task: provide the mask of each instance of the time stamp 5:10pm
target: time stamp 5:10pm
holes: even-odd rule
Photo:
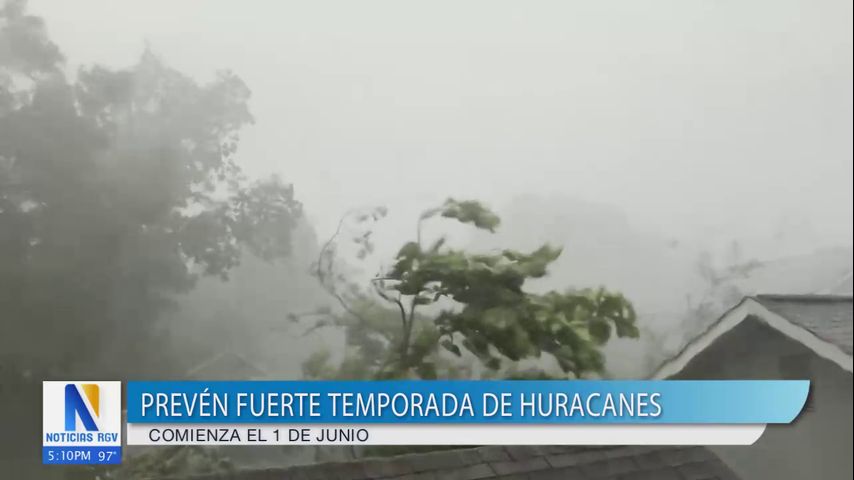
[[[117,464],[121,463],[121,447],[69,446],[43,447],[43,463],[50,464]]]

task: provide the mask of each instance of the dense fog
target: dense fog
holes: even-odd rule
[[[385,1],[257,2],[211,1],[11,0],[0,19],[0,373],[21,382],[48,377],[175,378],[301,378],[458,377],[491,378],[531,368],[562,378],[590,376],[642,378],[744,296],[759,293],[852,293],[852,5],[847,2],[792,0],[773,2],[405,2]],[[441,272],[418,287],[425,307],[403,314],[405,342],[433,342],[427,358],[389,373],[379,358],[360,357],[360,371],[347,358],[354,336],[390,348],[399,338],[382,330],[397,321],[395,303],[382,303],[390,288],[376,278],[411,281],[397,272],[407,241],[422,246],[443,238],[431,255],[471,252],[500,256],[506,248],[531,253],[529,269],[510,272],[525,282],[519,298],[536,306],[552,291],[584,296],[601,287],[617,313],[591,329],[595,346],[573,344],[574,353],[539,345],[532,329],[519,333],[534,347],[498,336],[477,337],[493,306],[464,301],[463,290],[431,290],[433,283],[463,281]],[[366,332],[349,323],[364,316],[379,323]],[[303,451],[291,453],[293,462],[314,461]],[[247,451],[245,462],[269,462]],[[481,308],[482,319],[459,305]],[[561,251],[536,250],[546,243]]]

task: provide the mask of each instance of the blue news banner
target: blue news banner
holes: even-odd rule
[[[551,424],[557,423],[620,424],[780,424],[792,422],[801,411],[809,390],[809,381],[450,381],[233,381],[127,382],[127,423],[132,424],[239,424],[280,423],[303,424]]]
[[[257,444],[262,441],[296,444],[333,441],[320,430],[357,429],[356,442],[378,445],[451,444],[472,440],[485,444],[538,444],[586,441],[673,444],[749,444],[759,438],[766,424],[792,423],[803,407],[809,390],[809,381],[238,381],[126,382],[126,425],[122,420],[121,382],[44,382],[43,439],[43,464],[115,464],[121,462],[124,429],[129,445]],[[295,431],[305,432],[305,440],[290,436]],[[319,432],[321,436],[311,440],[311,435]],[[648,425],[639,431],[636,424]]]

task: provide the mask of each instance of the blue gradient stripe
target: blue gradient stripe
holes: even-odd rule
[[[790,424],[801,411],[808,395],[810,381],[743,380],[731,381],[511,381],[442,380],[438,381],[185,381],[127,382],[127,423],[336,423],[340,424],[371,423],[458,423],[545,424],[560,423],[656,424]],[[394,416],[389,409],[383,415],[367,416],[351,416],[333,415],[331,393],[378,394],[382,392],[389,395],[419,393],[424,396],[450,393],[461,399],[465,393],[471,397],[474,416]],[[653,417],[606,415],[597,417],[573,415],[530,416],[522,414],[520,394],[530,398],[532,394],[555,394],[561,392],[572,396],[577,393],[586,398],[592,394],[598,394],[593,404],[601,406],[605,395],[659,394],[660,415]],[[300,415],[295,411],[295,416],[252,416],[247,407],[238,415],[235,406],[237,396],[240,392],[253,395],[256,402],[262,394],[303,393],[319,393],[318,416]],[[169,412],[149,408],[144,416],[142,410],[143,393],[174,395],[183,406],[186,394],[187,403],[204,391],[227,398],[228,408],[225,415],[201,416],[197,410],[193,415],[172,416]],[[482,401],[484,393],[510,394],[512,401],[507,416],[483,416]],[[185,406],[177,410],[187,412]]]

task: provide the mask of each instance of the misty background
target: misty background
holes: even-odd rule
[[[622,289],[644,313],[642,325],[663,331],[673,327],[689,295],[704,287],[696,274],[697,256],[706,251],[722,263],[737,241],[742,258],[766,261],[842,248],[831,260],[782,272],[792,284],[760,282],[747,290],[810,294],[829,287],[851,269],[852,219],[852,72],[851,3],[834,1],[730,2],[443,2],[306,2],[156,1],[138,2],[32,0],[30,9],[48,20],[50,34],[66,53],[71,67],[95,63],[127,67],[147,45],[169,65],[202,81],[223,67],[237,72],[253,92],[249,103],[257,123],[243,130],[238,159],[249,172],[260,175],[276,172],[293,185],[318,239],[330,236],[343,212],[354,206],[387,205],[390,216],[379,226],[378,251],[388,257],[413,231],[416,213],[453,195],[480,198],[504,215],[496,243],[526,248],[547,240],[566,246],[551,285],[604,284]],[[244,279],[224,288],[260,293]],[[267,322],[268,315],[244,314],[247,321]],[[624,374],[640,374],[628,360]],[[315,259],[305,251],[306,265]]]
[[[699,247],[716,248],[738,238],[748,256],[772,257],[808,253],[819,247],[852,244],[852,75],[851,4],[839,1],[719,2],[506,2],[310,2],[154,1],[139,2],[32,0],[31,11],[47,18],[50,34],[66,53],[71,67],[94,63],[119,67],[133,63],[147,44],[170,66],[203,81],[225,67],[239,74],[252,91],[250,106],[257,123],[243,132],[238,157],[247,170],[260,174],[277,171],[294,184],[320,237],[331,234],[339,216],[352,205],[387,204],[391,210],[390,231],[399,230],[413,214],[452,195],[480,198],[497,207],[513,205],[516,195],[534,193],[613,206],[640,230]]]
[[[375,253],[349,273],[367,282],[415,233],[417,215],[450,197],[480,199],[501,215],[502,224],[494,235],[462,228],[425,231],[427,237],[449,232],[452,245],[479,251],[509,247],[529,251],[546,242],[565,247],[548,276],[533,283],[534,291],[603,285],[626,294],[637,310],[640,339],[613,339],[604,348],[610,377],[643,377],[744,295],[756,293],[852,293],[852,4],[839,1],[676,2],[342,1],[301,2],[29,0],[28,13],[44,18],[49,36],[65,55],[64,73],[73,80],[81,67],[132,68],[145,52],[202,85],[223,69],[233,71],[252,92],[247,102],[255,123],[242,127],[235,160],[253,179],[275,174],[292,186],[303,215],[293,233],[291,254],[272,263],[246,254],[225,280],[205,276],[156,317],[162,349],[147,368],[189,378],[301,378],[305,360],[321,345],[335,351],[344,341],[339,331],[310,333],[286,317],[334,303],[313,277],[311,267],[344,215],[353,208],[386,206],[389,214],[375,225]],[[120,356],[126,344],[118,342],[100,352],[104,361]]]

